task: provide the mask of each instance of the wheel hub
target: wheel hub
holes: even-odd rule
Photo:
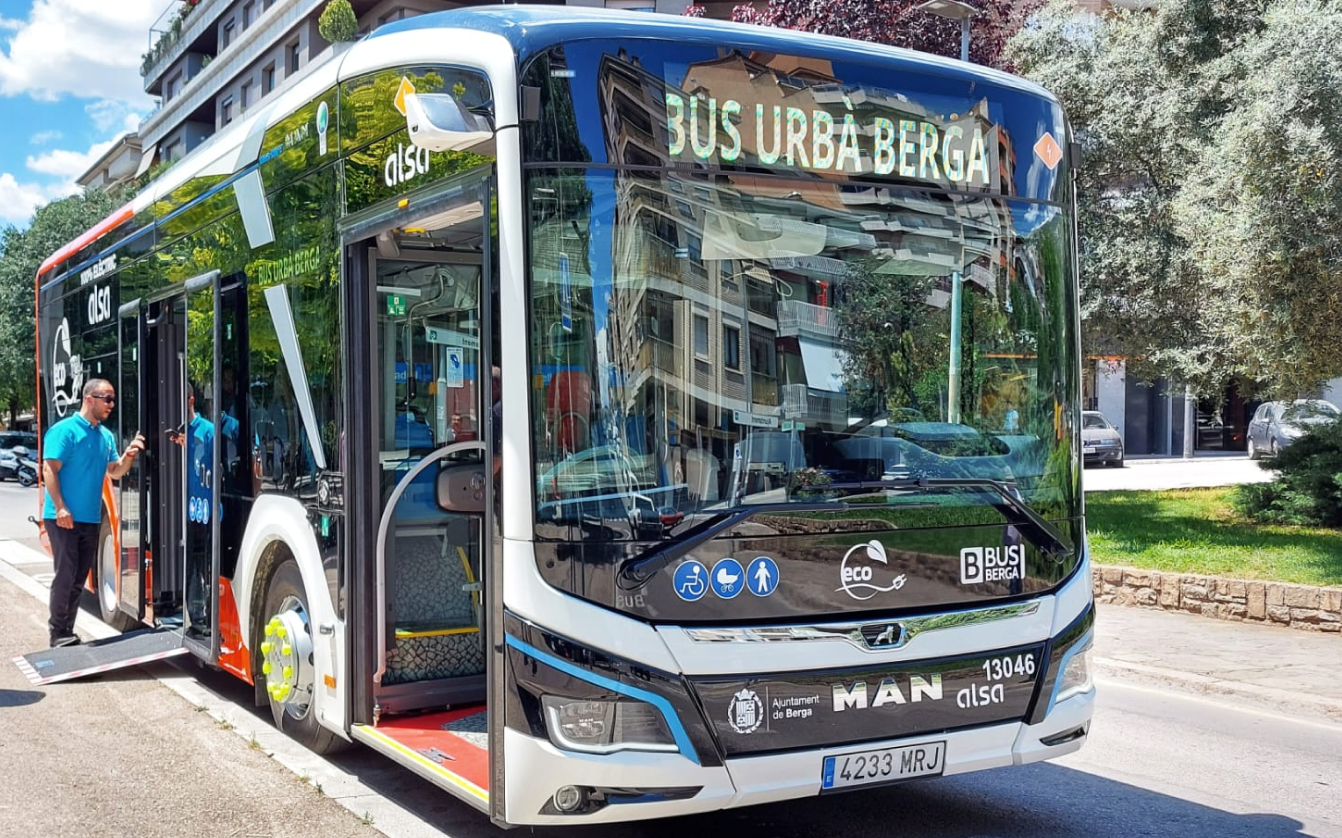
[[[310,704],[313,690],[312,640],[305,611],[297,600],[287,600],[278,614],[271,617],[264,627],[264,636],[261,645],[262,659],[262,673],[266,680],[266,691],[275,703],[290,705],[297,710]]]

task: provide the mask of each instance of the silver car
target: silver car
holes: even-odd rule
[[[1260,405],[1249,423],[1247,448],[1251,459],[1258,459],[1264,455],[1273,456],[1317,425],[1336,421],[1339,417],[1339,409],[1328,401],[1316,399],[1298,399],[1293,401],[1271,401]]]
[[[1124,461],[1124,453],[1123,442],[1119,433],[1107,419],[1099,411],[1082,411],[1083,461],[1088,464],[1094,462],[1122,468]]]

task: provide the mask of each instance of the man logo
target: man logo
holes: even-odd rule
[[[861,633],[867,647],[871,649],[889,649],[901,646],[904,641],[904,629],[902,624],[897,623],[865,625],[861,629]]]
[[[1025,575],[1025,558],[1024,545],[1009,545],[1001,547],[974,547],[962,549],[960,553],[961,581],[964,585],[980,584],[992,582],[1023,580]]]

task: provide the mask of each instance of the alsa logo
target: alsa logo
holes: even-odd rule
[[[961,581],[965,585],[993,582],[1014,581],[1023,580],[1025,576],[1025,555],[1024,544],[998,547],[975,547],[962,549],[960,553]]]
[[[417,176],[428,174],[430,163],[430,151],[423,149],[398,143],[397,149],[384,160],[384,181],[387,186],[393,187],[406,183]],[[415,87],[407,77],[402,77],[394,101],[395,107],[402,116],[406,115],[405,96],[415,93]]]

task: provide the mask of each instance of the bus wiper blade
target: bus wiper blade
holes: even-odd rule
[[[823,511],[846,511],[849,505],[839,502],[817,503],[783,503],[763,504],[738,508],[715,516],[703,524],[680,537],[627,563],[621,575],[620,586],[627,589],[642,586],[660,570],[688,554],[701,545],[708,542],[757,514],[775,512],[791,513]]]
[[[1039,549],[1056,560],[1061,560],[1072,553],[1063,537],[1054,526],[1018,497],[1006,482],[989,478],[946,478],[917,475],[874,481],[857,481],[826,484],[827,489],[923,489],[962,488],[988,490],[999,496],[1002,504],[1014,512],[1017,518],[1015,524],[1027,523],[1040,537],[1030,539]]]

